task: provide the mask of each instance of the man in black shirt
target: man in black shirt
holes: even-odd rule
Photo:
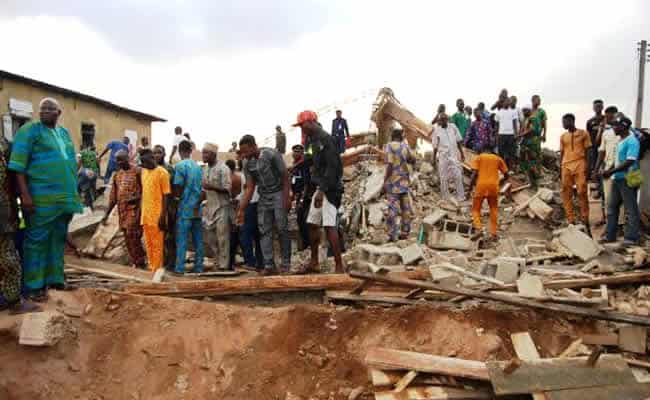
[[[324,227],[335,260],[337,273],[343,273],[345,269],[341,255],[341,244],[339,239],[337,218],[342,199],[343,191],[342,177],[343,171],[342,163],[337,146],[333,137],[323,130],[317,119],[316,113],[312,111],[303,111],[298,116],[297,123],[293,126],[300,126],[304,135],[308,137],[313,158],[313,167],[311,179],[316,188],[307,219],[310,229],[311,262],[302,268],[302,272],[319,272],[319,256],[320,228]]]
[[[590,136],[591,141],[593,145],[590,151],[591,152],[591,156],[589,160],[589,169],[588,171],[590,175],[592,174],[598,157],[598,149],[600,145],[598,138],[604,119],[603,111],[604,103],[600,98],[593,101],[593,106],[594,116],[587,121],[586,125],[586,129]]]
[[[346,149],[346,137],[350,137],[350,134],[347,122],[347,120],[342,117],[342,111],[337,109],[336,114],[336,118],[332,122],[332,128],[331,132],[335,139],[339,154],[340,153],[344,153]]]
[[[307,214],[309,210],[313,193],[310,170],[312,159],[305,157],[303,145],[297,144],[292,147],[293,157],[293,164],[290,169],[291,177],[291,187],[293,195],[293,199],[295,202],[297,221],[302,242],[300,250],[303,250],[310,246],[309,233],[309,227],[307,223]]]

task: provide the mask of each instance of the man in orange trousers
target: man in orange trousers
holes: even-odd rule
[[[480,155],[474,158],[471,162],[471,167],[473,171],[470,186],[470,192],[476,185],[473,195],[472,215],[475,229],[482,230],[481,211],[483,201],[487,199],[490,210],[490,220],[489,231],[492,239],[496,239],[497,235],[498,221],[498,201],[500,177],[500,171],[507,180],[508,176],[508,169],[503,159],[497,155],[492,153],[492,149],[485,145]]]
[[[167,212],[171,190],[170,180],[168,172],[162,167],[157,165],[150,149],[143,149],[140,154],[140,159],[142,167],[141,175],[142,185],[142,195],[141,222],[143,230],[145,246],[150,270],[154,272],[163,266],[163,255],[164,233],[167,229]]]

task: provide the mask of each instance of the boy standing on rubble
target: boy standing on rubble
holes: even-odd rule
[[[411,165],[415,163],[415,159],[408,145],[404,142],[401,129],[393,129],[391,137],[391,142],[387,144],[385,149],[386,155],[386,169],[384,181],[384,188],[388,201],[388,209],[387,222],[389,233],[389,241],[392,242],[408,238],[411,229],[412,213],[412,208],[410,194],[410,173]],[[397,219],[398,215],[401,219],[401,234]]]
[[[498,215],[498,201],[500,177],[499,172],[504,175],[504,179],[508,180],[508,169],[503,159],[497,155],[493,154],[490,146],[486,144],[481,151],[481,154],[473,159],[471,163],[472,173],[470,187],[470,191],[476,186],[473,196],[472,215],[475,229],[482,230],[481,211],[483,201],[487,199],[490,210],[490,224],[489,229],[491,237],[494,241],[497,237]]]
[[[137,268],[144,268],[146,262],[144,249],[142,246],[142,238],[143,232],[141,222],[141,208],[142,191],[140,175],[140,171],[130,164],[127,151],[120,150],[116,155],[116,162],[119,169],[113,177],[108,208],[101,222],[107,224],[108,218],[116,205],[118,207],[119,225],[124,234],[126,246],[130,261],[133,266]]]
[[[561,157],[561,193],[565,211],[569,225],[575,223],[575,213],[573,205],[573,187],[576,187],[579,206],[582,220],[588,232],[590,231],[589,220],[589,205],[587,189],[587,183],[590,153],[592,145],[589,133],[584,130],[577,129],[575,125],[575,116],[572,114],[565,114],[562,120],[564,129],[568,130],[561,137],[560,147]]]

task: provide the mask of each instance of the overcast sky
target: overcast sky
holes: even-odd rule
[[[353,131],[368,130],[371,105],[379,88],[390,86],[398,98],[421,118],[429,121],[437,104],[445,103],[452,108],[457,96],[474,106],[478,101],[492,102],[504,86],[526,103],[534,93],[540,93],[550,116],[550,132],[560,134],[560,116],[569,111],[577,114],[579,124],[584,124],[594,98],[601,98],[633,116],[637,74],[636,44],[641,38],[650,39],[650,2],[639,0],[599,1],[578,0],[516,1],[468,1],[262,0],[113,0],[109,2],[66,0],[46,3],[34,0],[0,0],[0,36],[3,40],[0,68],[93,95],[170,120],[167,124],[154,124],[154,143],[170,144],[173,127],[180,124],[199,145],[210,140],[225,146],[247,132],[266,139],[278,123],[288,128],[298,111],[308,108],[320,111],[322,120],[331,120],[333,107],[342,107]],[[645,107],[645,125],[650,121],[650,100]]]

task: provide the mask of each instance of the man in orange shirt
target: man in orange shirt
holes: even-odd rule
[[[575,116],[572,114],[565,114],[562,120],[563,126],[567,131],[561,136],[560,142],[561,162],[561,194],[567,219],[570,225],[575,223],[575,213],[573,205],[573,187],[576,186],[578,200],[582,220],[589,233],[589,206],[587,188],[587,182],[590,151],[592,144],[590,136],[587,131],[575,128]]]
[[[149,149],[144,149],[140,155],[140,159],[142,167],[141,175],[142,185],[142,195],[141,222],[144,233],[144,241],[149,263],[149,269],[154,272],[163,266],[163,255],[164,233],[167,229],[167,218],[168,200],[171,190],[169,173],[162,167],[157,165],[153,156],[153,152]]]
[[[497,238],[498,201],[500,178],[500,171],[508,180],[508,169],[503,159],[497,155],[492,153],[492,149],[487,145],[484,146],[480,155],[474,158],[471,162],[471,167],[473,171],[470,186],[470,191],[476,184],[476,189],[473,195],[472,215],[475,229],[482,230],[481,211],[483,201],[487,199],[490,210],[490,225],[489,229],[492,240]]]

